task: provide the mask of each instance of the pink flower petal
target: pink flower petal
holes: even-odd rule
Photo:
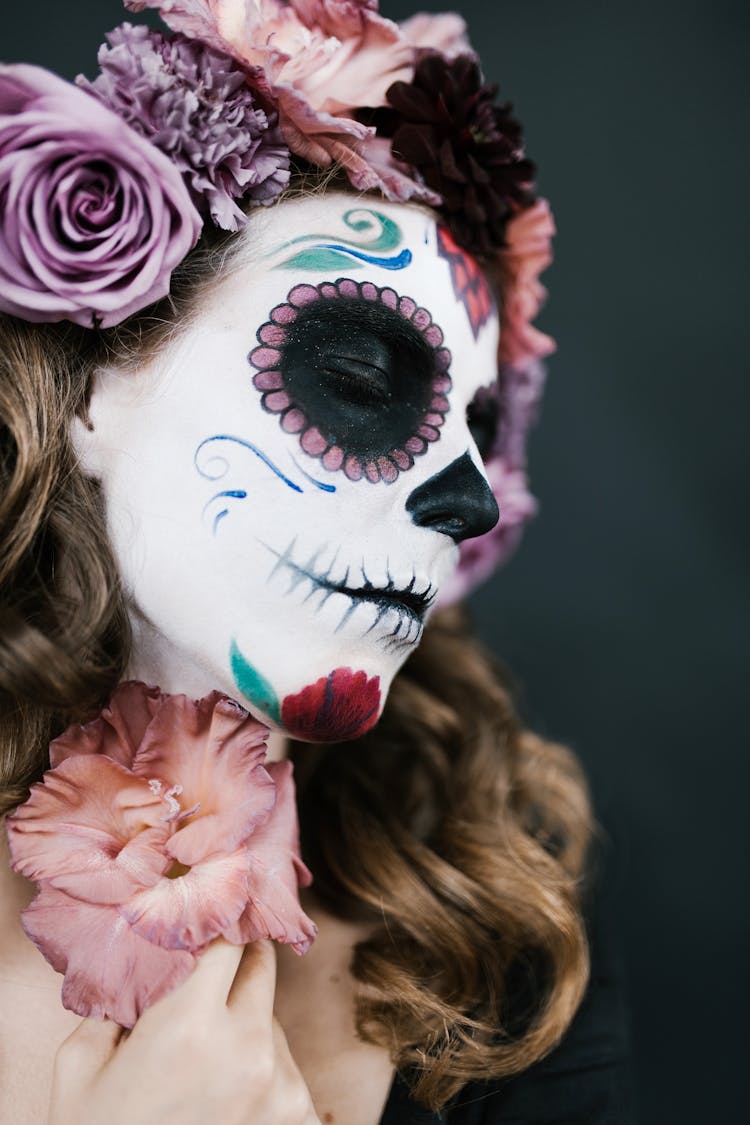
[[[169,854],[186,866],[193,866],[212,854],[234,851],[268,814],[276,799],[273,783],[261,764],[265,759],[268,730],[241,707],[218,692],[214,692],[197,702],[183,695],[168,696],[150,725],[133,762],[133,772],[143,777],[160,779],[169,786],[181,786],[180,804],[184,812],[199,806],[195,813],[184,821],[167,845]]]
[[[418,49],[436,51],[448,58],[453,58],[457,55],[473,53],[466,32],[466,24],[463,18],[456,13],[449,12],[437,14],[419,13],[399,24],[401,33]]]
[[[554,220],[547,199],[538,199],[533,205],[516,213],[509,222],[506,233],[506,247],[499,254],[499,271],[504,294],[502,305],[499,362],[519,365],[547,356],[556,350],[554,340],[534,327],[531,323],[538,313],[546,295],[546,290],[539,280],[539,276],[552,260],[551,242],[555,232]]]
[[[126,767],[130,768],[137,749],[151,720],[157,711],[164,697],[158,688],[148,686],[138,681],[126,681],[118,686],[108,705],[94,721],[84,725],[73,725],[50,744],[50,763],[53,768],[70,755],[99,753],[106,755]]]
[[[339,161],[346,169],[350,181],[355,188],[365,191],[374,190],[381,192],[387,199],[399,202],[412,201],[438,207],[442,202],[442,197],[423,183],[413,177],[413,170],[393,157],[390,138],[369,135],[360,141],[349,152],[337,154]]]
[[[250,859],[249,882],[249,903],[237,922],[228,928],[224,935],[229,942],[245,943],[263,938],[270,938],[292,946],[300,954],[307,951],[317,932],[316,924],[304,913],[299,901],[298,886],[308,886],[313,878],[300,858],[294,783],[292,775],[292,763],[288,761],[270,763],[268,768],[277,786],[277,800],[273,813],[265,823],[254,832],[248,844]]]
[[[168,949],[196,949],[218,936],[238,918],[247,904],[249,856],[246,849],[242,848],[230,854],[206,860],[174,878],[162,878],[155,886],[136,894],[120,907],[120,913],[143,939]]]
[[[137,13],[147,8],[156,8],[164,21],[172,30],[181,32],[186,35],[199,38],[220,49],[227,50],[220,28],[221,24],[237,23],[241,17],[242,10],[246,7],[244,0],[233,0],[124,0],[126,9]],[[279,0],[271,0],[273,4]]]
[[[276,80],[294,84],[315,109],[334,114],[346,114],[361,106],[377,107],[386,104],[385,92],[394,81],[411,81],[414,68],[414,48],[395,23],[379,14],[375,3],[361,0],[291,0],[294,11],[309,31],[305,50],[293,50],[276,76]]]
[[[32,787],[30,798],[7,818],[9,845],[13,869],[33,880],[45,879],[58,888],[94,903],[115,903],[158,880],[169,863],[164,849],[172,830],[165,820],[167,809],[163,800],[153,792],[145,779],[138,778],[107,757],[87,754],[68,758]]]
[[[45,886],[22,914],[22,924],[26,934],[58,972],[66,974],[61,995],[64,1007],[82,1016],[100,1019],[107,1017],[130,1029],[145,1009],[173,989],[189,975],[197,963],[194,954],[180,950],[170,951],[149,943],[135,933],[114,907],[84,903],[50,887]]]

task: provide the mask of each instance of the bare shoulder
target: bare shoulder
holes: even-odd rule
[[[62,1008],[58,994],[32,984],[7,980],[0,977],[0,1088],[2,1095],[0,1102],[0,1125],[46,1125],[54,1059],[58,1048],[63,1041],[80,1024],[80,1018]]]

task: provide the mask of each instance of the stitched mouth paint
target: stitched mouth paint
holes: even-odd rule
[[[270,581],[282,568],[290,577],[287,595],[292,594],[302,583],[310,583],[306,601],[318,591],[322,595],[316,606],[315,612],[320,612],[333,595],[340,595],[349,603],[334,632],[339,632],[345,627],[358,608],[365,606],[376,609],[375,617],[362,635],[372,633],[388,615],[388,631],[383,638],[386,647],[398,649],[415,645],[421,637],[424,618],[437,593],[431,583],[418,583],[415,574],[405,586],[398,587],[389,573],[384,585],[376,586],[367,576],[365,559],[357,568],[347,566],[342,578],[335,583],[330,576],[338,551],[325,571],[315,568],[316,560],[324,548],[320,548],[303,564],[294,559],[295,540],[291,540],[284,552],[279,552],[268,544],[264,544],[277,560],[269,576]],[[350,575],[353,570],[358,571],[363,579],[359,583]]]

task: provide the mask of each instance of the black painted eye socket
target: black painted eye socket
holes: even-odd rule
[[[386,359],[381,361],[363,359],[354,355],[356,348],[345,349],[339,342],[322,361],[318,370],[326,382],[330,384],[341,397],[364,406],[378,407],[391,399],[391,381],[389,375],[389,365]]]
[[[492,452],[497,438],[500,420],[500,405],[495,388],[490,387],[480,389],[468,406],[466,415],[468,428],[483,460],[487,460]]]
[[[305,307],[288,331],[281,353],[280,367],[287,393],[330,444],[339,446],[365,461],[386,455],[395,447],[402,447],[416,431],[431,403],[434,366],[432,351],[418,332],[393,310],[355,298],[336,302],[324,301]]]
[[[443,345],[443,335],[427,310],[390,289],[340,278],[336,283],[296,286],[258,332],[259,346],[250,354],[250,362],[259,370],[253,380],[266,410],[278,414],[284,431],[299,434],[303,451],[320,459],[329,471],[343,470],[349,479],[392,482],[438,439],[449,405],[451,355]]]

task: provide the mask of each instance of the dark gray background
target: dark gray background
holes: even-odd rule
[[[629,968],[642,1125],[705,1125],[738,1120],[745,1104],[749,941],[745,899],[748,773],[744,680],[748,631],[746,417],[748,175],[746,151],[748,3],[744,0],[598,0],[465,0],[461,5],[489,77],[498,81],[526,125],[529,153],[540,165],[540,189],[552,199],[559,228],[556,263],[546,276],[552,294],[541,324],[558,339],[542,419],[531,444],[532,482],[544,508],[514,560],[473,599],[480,631],[517,674],[528,719],[545,733],[571,743],[587,766],[601,817],[615,844],[614,883]],[[34,61],[72,78],[81,69],[92,75],[101,34],[123,18],[119,0],[35,0],[4,13],[0,53],[8,61]],[[397,0],[382,0],[384,14],[401,19],[415,9]],[[460,6],[436,1],[433,10]]]

